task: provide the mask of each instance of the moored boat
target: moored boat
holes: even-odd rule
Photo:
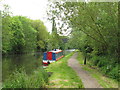
[[[64,57],[63,52],[63,50],[57,49],[54,50],[46,52],[43,53],[43,64],[44,66],[56,61],[57,61],[63,57]]]

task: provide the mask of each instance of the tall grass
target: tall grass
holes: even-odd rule
[[[107,67],[111,65],[111,64],[107,62],[109,61],[105,59],[107,58],[99,57],[93,57],[89,60],[87,60],[87,64],[86,65],[82,65],[84,64],[84,58],[82,53],[80,52],[79,51],[78,56],[77,58],[81,65],[83,69],[89,72],[92,77],[96,78],[96,79],[101,86],[105,88],[118,88],[118,81],[115,79],[113,79],[114,77],[117,78],[118,76],[118,68],[117,67],[119,66],[115,65],[114,66],[116,67]],[[107,75],[110,74],[112,75]]]
[[[120,79],[120,72],[118,68],[118,64],[117,60],[118,58],[117,57],[113,57],[108,55],[100,55],[102,56],[92,55],[90,53],[87,59],[87,65],[92,66],[90,67],[95,67],[99,68],[100,71],[106,76],[117,80],[118,82]],[[83,52],[79,52],[79,56],[82,56],[77,58],[79,59],[80,57],[82,60],[80,62],[84,60],[83,56],[84,57],[85,56],[81,53]]]
[[[48,81],[48,76],[47,72],[46,72],[41,68],[40,68],[36,70],[30,75],[27,75],[25,71],[24,70],[24,69],[17,70],[11,75],[10,76],[7,80],[5,80],[3,84],[3,88],[43,88]]]
[[[96,56],[92,57],[89,61],[91,62],[91,64],[96,66],[99,67],[99,68],[103,74],[104,74],[109,77],[117,80],[118,82],[120,79],[119,75],[120,77],[119,73],[120,73],[118,69],[118,63],[114,61],[116,61],[115,58],[111,58],[110,56]]]

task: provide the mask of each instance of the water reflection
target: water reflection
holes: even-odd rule
[[[6,56],[5,58],[5,55],[2,59],[2,77],[3,81],[8,78],[9,78],[10,74],[12,74],[15,70],[19,70],[20,68],[24,68],[24,70],[25,70],[27,74],[31,74],[34,70],[41,66],[42,66],[42,53],[35,53],[33,54],[18,55],[14,55]]]

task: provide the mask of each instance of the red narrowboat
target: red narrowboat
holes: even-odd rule
[[[53,62],[57,61],[63,57],[64,55],[63,56],[63,51],[59,49],[56,49],[51,51],[45,52],[43,54],[43,64],[46,65],[47,65]]]

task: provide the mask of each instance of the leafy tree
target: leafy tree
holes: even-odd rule
[[[100,66],[98,65],[105,67],[103,68],[108,75],[108,66],[109,68],[109,69],[113,74],[112,70],[115,71],[111,68],[111,64],[115,69],[119,60],[115,57],[118,57],[120,53],[119,50],[119,42],[118,40],[120,31],[118,27],[118,3],[116,2],[103,2],[105,3],[99,2],[87,2],[89,3],[81,2],[66,2],[62,1],[64,2],[54,2],[51,4],[50,2],[50,9],[48,13],[49,17],[50,15],[50,20],[53,16],[57,19],[55,20],[60,20],[61,23],[62,21],[64,25],[61,26],[69,25],[69,28],[72,28],[71,35],[67,44],[68,47],[73,48],[77,48],[81,50],[83,52],[84,56],[88,58],[88,56],[92,58],[89,58],[94,64]],[[118,76],[117,72],[115,72],[117,76],[116,77]],[[64,32],[66,32],[70,29],[66,29],[68,30]],[[111,76],[112,77],[114,78],[115,77]],[[61,30],[62,31],[63,27]],[[86,59],[85,62],[86,64]]]
[[[62,50],[61,46],[63,46],[60,44],[63,44],[62,40],[60,39],[62,39],[58,33],[58,31],[56,25],[55,18],[53,16],[52,20],[53,24],[52,25],[52,32],[50,36],[49,35],[48,46],[48,50],[57,49],[61,48]]]
[[[25,43],[24,41],[24,47],[23,48],[24,50],[22,51],[27,52],[32,52],[36,51],[36,47],[37,39],[36,41],[37,37],[37,32],[31,25],[31,20],[28,18],[20,16],[16,17],[21,21],[23,31],[22,29],[22,31],[24,35],[23,40],[24,38]]]
[[[10,13],[9,8],[9,6],[7,5],[3,5],[4,8],[3,11],[2,10],[0,15],[1,15],[2,24],[1,22],[2,26],[2,53],[5,54],[11,51],[12,47],[10,44],[10,40],[12,37],[12,35],[10,31],[10,27],[9,26],[12,20],[10,16],[11,11]]]
[[[39,20],[33,20],[31,21],[32,23],[31,24],[33,28],[37,31],[37,49],[39,52],[40,48],[42,50],[46,49],[47,44],[49,35],[49,33],[48,33],[46,28],[43,22]]]
[[[117,48],[114,47],[116,47],[117,33],[118,28],[117,27],[117,13],[118,15],[117,7],[117,3],[98,3],[92,2],[92,3],[70,2],[62,2],[64,3],[55,2],[53,6],[51,5],[52,8],[55,8],[49,12],[52,16],[54,13],[54,17],[59,19],[59,17],[61,17],[63,21],[67,21],[67,22],[74,32],[79,33],[79,32],[81,33],[82,32],[87,35],[88,39],[86,40],[91,41],[89,44],[90,45],[96,50],[99,52],[103,53],[105,53],[103,52],[111,54],[109,50],[113,51],[112,50],[113,47],[114,49],[114,53]],[[111,42],[115,42],[116,43],[111,43]],[[77,37],[76,35],[75,37]],[[114,39],[113,37],[114,35]],[[108,48],[112,48],[110,49]],[[111,8],[108,8],[109,7]],[[115,14],[112,14],[113,13]]]
[[[24,35],[22,25],[20,21],[17,17],[12,17],[11,20],[12,18],[12,22],[10,24],[10,30],[12,35],[12,39],[11,37],[10,43],[12,47],[12,52],[17,53],[22,53],[23,52],[23,48],[25,44]]]
[[[6,4],[5,8],[6,9],[2,11],[2,42],[3,40],[2,47],[3,49],[2,50],[3,54],[13,53],[17,53],[17,54],[21,53],[32,52],[36,51],[37,46],[38,47],[42,49],[46,49],[48,36],[49,36],[49,33],[48,33],[46,28],[42,21],[38,20],[32,20],[26,17],[20,16],[9,16],[12,14],[9,12],[9,8]]]

